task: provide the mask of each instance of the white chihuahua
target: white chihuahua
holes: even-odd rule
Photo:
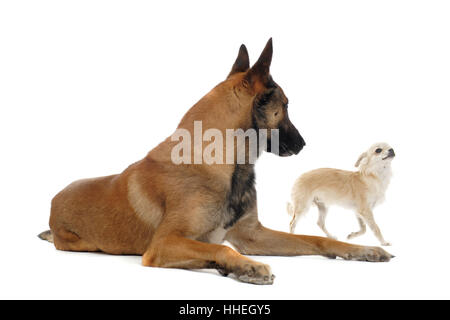
[[[395,156],[394,150],[387,143],[377,143],[361,155],[354,166],[360,169],[355,172],[327,168],[317,169],[304,174],[296,180],[291,192],[292,204],[288,202],[287,209],[289,214],[293,216],[290,226],[290,232],[294,233],[297,221],[306,212],[313,203],[318,207],[319,213],[318,225],[328,237],[335,238],[326,230],[325,221],[329,205],[338,205],[355,210],[360,227],[359,231],[349,234],[347,238],[350,239],[365,233],[366,229],[366,222],[382,245],[386,246],[391,245],[384,240],[379,228],[375,222],[372,211],[375,206],[382,202],[392,174],[391,167],[391,161]]]

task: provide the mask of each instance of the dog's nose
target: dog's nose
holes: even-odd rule
[[[306,144],[306,143],[303,137],[301,135],[301,141],[302,147],[307,145]]]
[[[390,157],[394,157],[395,155],[395,153],[393,149],[392,148],[387,151],[389,151],[389,155]]]

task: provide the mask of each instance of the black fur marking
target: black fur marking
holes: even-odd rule
[[[227,196],[227,209],[230,214],[230,220],[226,223],[225,228],[228,228],[234,225],[247,211],[249,209],[256,204],[256,197],[255,180],[254,165],[248,164],[236,164],[231,181],[231,188]]]
[[[267,88],[276,88],[278,87],[276,83],[274,81],[272,77],[272,76],[269,75],[269,77],[267,83],[265,84]]]
[[[287,156],[297,154],[302,149],[305,144],[305,142],[298,131],[289,119],[287,112],[287,104],[281,101],[277,101],[276,89],[269,89],[257,96],[254,100],[252,115],[252,124],[254,129],[267,128],[267,121],[268,110],[271,104],[282,103],[286,113],[285,117],[278,123],[279,137],[279,150],[271,150],[271,145],[270,136],[267,137],[266,149],[264,150],[283,156]],[[258,147],[260,142],[258,141]]]
[[[274,92],[273,88],[272,90],[269,90],[262,94],[258,95],[259,96],[255,99],[255,103],[254,108],[257,110],[262,107],[263,107],[269,103],[274,93]]]

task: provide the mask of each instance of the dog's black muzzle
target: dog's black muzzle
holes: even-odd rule
[[[303,148],[307,144],[303,138],[295,127],[290,122],[290,126],[284,129],[280,127],[280,146],[279,155],[284,157],[298,154]]]
[[[393,149],[392,148],[388,150],[388,155],[384,158],[382,159],[384,160],[388,158],[393,158],[395,157],[395,153]]]

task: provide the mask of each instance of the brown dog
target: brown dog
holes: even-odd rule
[[[338,256],[345,259],[371,261],[388,261],[392,256],[381,248],[353,245],[322,237],[295,235],[266,229],[258,220],[255,185],[254,165],[248,161],[248,145],[235,153],[246,153],[246,162],[242,164],[174,164],[170,155],[177,142],[169,137],[155,148],[143,159],[131,165],[121,174],[77,181],[71,184],[55,196],[52,201],[50,223],[51,231],[42,232],[39,237],[54,242],[56,249],[75,251],[100,251],[112,254],[132,254],[143,255],[142,262],[143,266],[196,269],[215,268],[224,275],[231,273],[241,281],[259,284],[272,284],[274,278],[268,266],[241,255],[321,255],[334,258]],[[228,129],[279,129],[279,155],[286,156],[299,153],[305,143],[297,130],[289,120],[287,108],[288,101],[282,90],[272,79],[269,72],[272,56],[272,40],[270,39],[257,62],[250,69],[248,53],[244,45],[240,48],[238,56],[227,79],[218,85],[190,109],[181,120],[178,128],[194,133],[194,121],[201,121],[204,129],[214,128],[223,133]],[[227,239],[238,251],[220,244]]]

